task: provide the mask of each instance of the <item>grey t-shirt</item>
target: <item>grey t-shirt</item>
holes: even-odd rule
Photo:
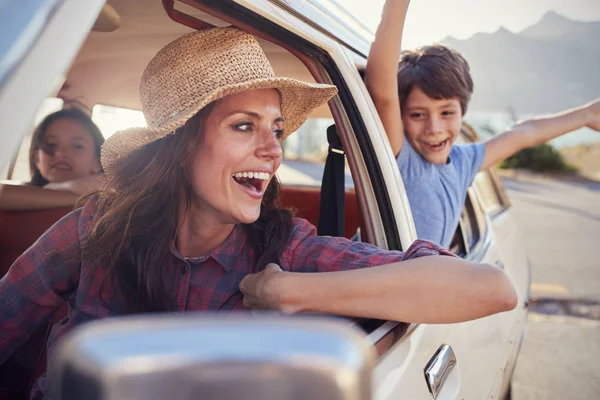
[[[427,161],[405,140],[401,151],[397,158],[397,162],[403,179],[419,239],[426,239],[440,244],[445,247],[449,246],[457,227],[466,197],[466,192],[483,163],[485,155],[484,143],[477,143],[462,145],[454,145],[450,151],[448,164],[433,164]]]

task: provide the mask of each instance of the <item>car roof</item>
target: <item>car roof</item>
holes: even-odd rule
[[[161,0],[145,1],[141,7],[139,0],[109,0],[108,3],[118,15],[118,29],[111,32],[91,31],[68,72],[65,83],[59,93],[58,97],[69,99],[79,99],[90,107],[96,104],[102,104],[131,109],[141,109],[139,98],[139,84],[143,69],[160,48],[176,38],[193,31],[193,29],[171,20],[164,9]],[[368,41],[371,33],[349,14],[342,9],[335,14],[331,11],[339,7],[336,2],[327,0],[309,0],[305,2],[275,1],[282,8],[330,35],[359,53],[368,52]],[[314,82],[313,78],[301,62],[286,50],[260,39],[261,44],[272,64],[276,75],[297,78],[305,81]],[[178,4],[177,9],[214,26],[226,26],[230,24],[185,4]],[[324,107],[311,116],[330,116],[328,109]]]

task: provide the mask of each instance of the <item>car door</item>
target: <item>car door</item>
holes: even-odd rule
[[[384,324],[369,334],[369,338],[378,346],[380,357],[374,376],[375,399],[390,399],[402,396],[413,399],[450,398],[482,399],[497,398],[505,393],[525,321],[524,307],[527,296],[527,279],[525,254],[520,250],[511,250],[513,243],[501,244],[508,229],[499,217],[485,212],[477,188],[470,188],[458,234],[463,251],[460,255],[468,260],[495,265],[504,269],[515,282],[519,295],[519,306],[513,311],[459,324],[444,325]],[[365,139],[361,132],[354,132],[354,137],[359,141],[362,159],[372,161],[368,166],[371,175],[379,175],[370,181],[376,194],[386,194],[387,202],[379,200],[379,221],[384,227],[388,248],[406,248],[416,237],[413,221],[402,180],[379,120],[362,81],[349,71],[345,82],[358,108],[364,107],[358,112],[367,131]],[[343,75],[349,64],[360,67],[362,61],[351,49],[346,49],[347,63],[337,65]],[[501,214],[510,215],[510,209]]]
[[[468,322],[446,325],[413,325],[407,334],[382,354],[375,372],[376,399],[392,399],[403,394],[412,399],[429,399],[433,398],[484,399],[498,398],[505,393],[508,376],[512,373],[519,335],[522,331],[524,317],[521,306],[515,310]],[[478,192],[470,188],[457,234],[459,238],[453,249],[459,256],[469,260],[502,266],[510,273],[518,266],[511,265],[513,258],[502,255],[502,246],[497,245],[493,224],[480,206]],[[438,371],[429,372],[430,385],[427,380],[429,367],[438,362]],[[440,353],[444,349],[451,352],[451,357]],[[407,392],[408,387],[414,390]]]

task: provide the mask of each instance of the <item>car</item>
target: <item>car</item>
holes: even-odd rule
[[[404,185],[383,128],[362,78],[373,33],[334,0],[239,0],[233,1],[211,0],[144,0],[109,0],[105,6],[103,0],[41,0],[27,7],[8,2],[0,19],[7,32],[0,41],[0,104],[1,166],[6,168],[5,180],[14,180],[20,161],[17,149],[29,132],[36,112],[45,98],[78,99],[94,107],[94,112],[110,106],[117,110],[139,110],[138,86],[144,66],[163,45],[192,30],[215,26],[234,25],[257,36],[278,75],[336,85],[340,92],[328,105],[317,109],[284,152],[282,202],[318,227],[319,233],[368,242],[384,249],[406,249],[417,237]],[[466,260],[495,264],[505,270],[514,283],[520,301],[514,310],[469,322],[444,325],[433,325],[373,320],[343,320],[357,329],[375,352],[369,396],[375,399],[409,398],[414,399],[501,399],[510,395],[510,381],[525,332],[529,296],[530,270],[524,245],[507,196],[494,170],[480,171],[468,193],[462,216],[450,250]],[[54,222],[71,210],[71,206],[51,209],[0,212],[0,274],[5,274],[13,260]],[[46,369],[44,345],[50,325],[65,317],[66,309],[61,309],[0,369],[6,398],[24,399],[33,379]],[[478,140],[475,132],[465,124],[461,141]],[[321,178],[324,170],[328,171],[326,180]],[[336,329],[324,324],[322,330]]]

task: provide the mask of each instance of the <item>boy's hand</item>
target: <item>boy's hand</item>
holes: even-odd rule
[[[590,116],[586,126],[599,132],[600,132],[600,99],[597,99],[589,104],[587,107],[589,111]]]

